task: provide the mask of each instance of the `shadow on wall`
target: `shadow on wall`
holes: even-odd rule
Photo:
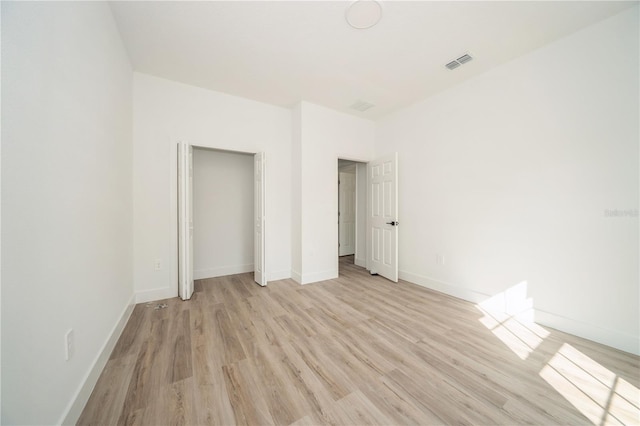
[[[539,373],[540,377],[595,425],[615,424],[640,425],[640,389],[631,383],[566,342],[562,342],[559,348],[543,366]],[[527,298],[527,282],[523,281],[475,306],[484,316],[478,320],[525,363],[546,340],[552,338],[552,332],[535,323],[533,298]],[[555,332],[553,338],[562,338],[562,333]]]

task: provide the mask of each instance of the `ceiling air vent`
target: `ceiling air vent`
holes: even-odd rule
[[[360,100],[359,100],[350,106],[351,110],[352,109],[363,112],[375,106],[374,104]]]
[[[447,62],[446,67],[451,70],[452,70],[460,66],[460,65],[461,64],[456,61],[452,61],[448,63]]]
[[[461,65],[466,63],[472,60],[474,58],[468,54],[465,54],[460,57],[450,62],[445,65],[449,70],[453,70]]]
[[[466,54],[458,58],[455,60],[461,64],[464,64],[472,60],[473,58],[468,54]]]

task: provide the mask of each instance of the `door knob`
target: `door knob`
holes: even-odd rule
[[[387,222],[386,224],[390,225],[395,226],[399,225],[399,222],[395,221],[391,221],[393,222]]]

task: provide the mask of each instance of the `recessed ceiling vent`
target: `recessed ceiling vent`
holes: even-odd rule
[[[468,54],[465,54],[460,57],[450,62],[445,65],[449,70],[452,70],[472,60],[474,58]]]
[[[446,64],[446,67],[451,70],[452,70],[460,66],[461,64],[458,62],[454,60]]]
[[[358,111],[363,112],[375,106],[374,104],[360,100],[359,100],[350,106],[350,108]]]
[[[466,54],[458,58],[455,60],[461,64],[464,64],[472,60],[473,58],[468,54]]]

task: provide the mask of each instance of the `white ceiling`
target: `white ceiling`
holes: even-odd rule
[[[638,3],[605,1],[535,2],[506,1],[500,2],[470,1],[382,1],[383,15],[377,26],[359,31],[347,25],[344,14],[351,1],[168,1],[112,2],[111,7],[135,70],[140,72],[280,106],[289,107],[304,100],[363,117],[374,119],[415,102],[598,21],[602,20]],[[474,60],[452,71],[445,68],[445,64],[467,52],[473,56]],[[364,113],[349,108],[358,99],[377,105]]]

